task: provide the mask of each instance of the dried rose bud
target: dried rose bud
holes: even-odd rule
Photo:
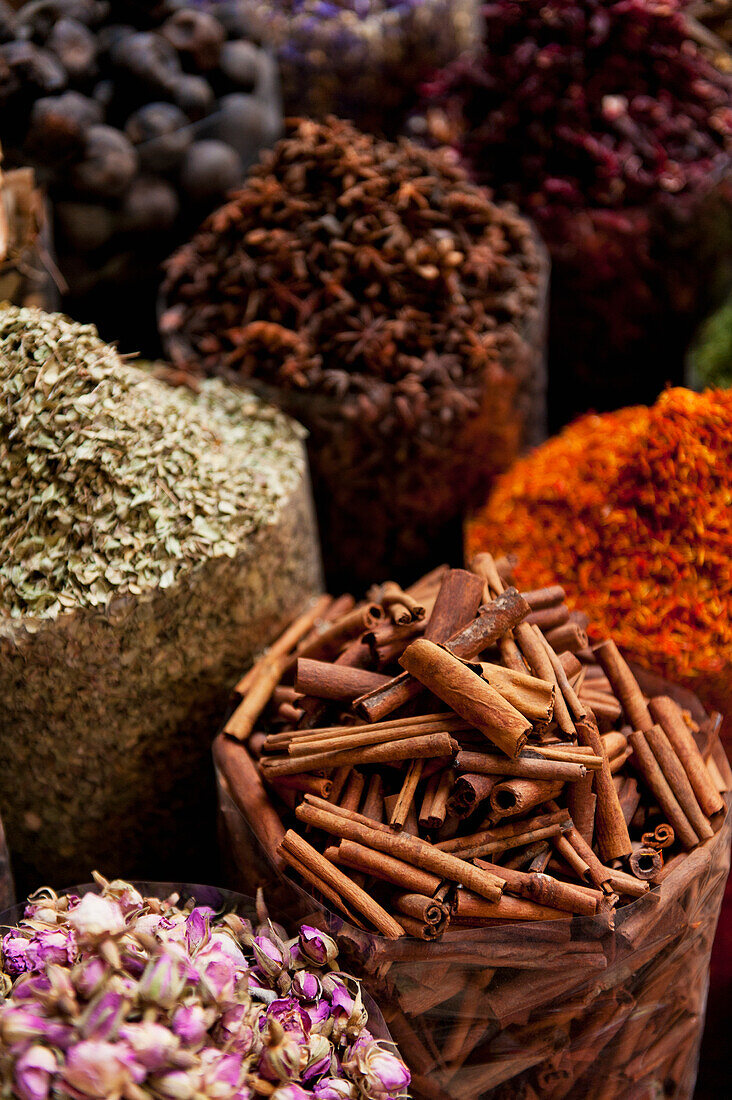
[[[313,1093],[303,1088],[295,1082],[278,1087],[271,1095],[268,1100],[312,1100]]]
[[[308,1036],[306,1045],[302,1051],[302,1057],[301,1076],[303,1081],[307,1082],[329,1070],[333,1060],[333,1047],[326,1037],[318,1034]]]
[[[85,1097],[106,1098],[121,1096],[133,1079],[134,1058],[129,1049],[119,1044],[97,1041],[86,1041],[78,1044],[68,1051],[64,1068],[62,1072],[65,1083]]]
[[[170,1031],[168,1027],[151,1021],[144,1020],[138,1023],[128,1024],[120,1029],[119,1036],[134,1052],[135,1060],[147,1070],[153,1072],[166,1069],[171,1063],[175,1064],[180,1045],[178,1037]]]
[[[283,951],[267,937],[258,936],[251,945],[259,967],[268,978],[278,977],[286,964]]]
[[[107,1040],[116,1038],[120,1026],[132,1001],[132,997],[119,991],[110,989],[102,992],[89,1004],[78,1023],[79,1032],[85,1038],[103,1039]]]
[[[354,1045],[347,1066],[360,1081],[366,1095],[372,1100],[384,1100],[407,1087],[412,1079],[409,1071],[402,1061],[391,1052],[380,1046],[377,1041],[359,1040]]]
[[[58,1068],[55,1054],[45,1046],[35,1045],[28,1048],[17,1061],[14,1074],[15,1094],[19,1100],[48,1100],[52,1078]]]
[[[322,1079],[313,1086],[313,1095],[316,1100],[357,1100],[357,1095],[356,1088],[354,1084],[341,1078],[330,1077]]]
[[[290,1081],[300,1072],[300,1044],[296,1036],[286,1032],[278,1021],[272,1017],[268,1022],[263,1035],[265,1046],[260,1057],[258,1065],[260,1074],[268,1080],[285,1082]]]
[[[173,1008],[182,994],[189,976],[190,969],[183,958],[173,954],[172,945],[168,945],[156,958],[150,961],[139,982],[138,991],[140,999],[163,1008]]]
[[[299,946],[304,956],[319,965],[324,966],[332,962],[337,956],[337,946],[331,938],[314,927],[303,925],[299,935]]]
[[[292,995],[303,1000],[313,1001],[319,999],[322,995],[322,985],[318,977],[310,971],[303,970],[297,972],[293,978],[290,991]]]
[[[187,1045],[196,1045],[202,1042],[209,1028],[213,1022],[212,1015],[199,1004],[191,1004],[189,1005],[181,1005],[175,1010],[172,1020],[172,1027],[175,1034]]]
[[[125,931],[126,922],[120,905],[111,899],[88,892],[67,916],[68,922],[76,932],[79,942],[86,943],[102,939],[106,937],[119,935]]]

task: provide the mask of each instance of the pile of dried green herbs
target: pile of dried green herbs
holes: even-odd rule
[[[0,611],[12,617],[51,617],[69,608],[102,606],[119,594],[139,595],[150,588],[171,586],[182,572],[206,558],[235,555],[243,538],[265,523],[302,480],[303,457],[297,427],[250,395],[229,391],[220,381],[203,382],[197,394],[186,388],[173,388],[120,358],[115,349],[101,341],[95,329],[37,309],[8,308],[0,312],[0,490],[4,505],[0,519]],[[264,450],[273,461],[261,463]]]

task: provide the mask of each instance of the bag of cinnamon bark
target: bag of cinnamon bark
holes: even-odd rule
[[[249,891],[264,882],[272,896],[300,894],[320,905],[323,920],[381,1005],[412,1071],[415,1100],[536,1097],[692,1096],[705,1007],[710,950],[730,864],[730,769],[720,749],[717,718],[707,716],[694,696],[627,665],[610,641],[593,652],[576,645],[583,628],[563,617],[561,588],[521,594],[503,585],[496,571],[481,579],[474,608],[468,610],[469,573],[451,569],[404,592],[384,584],[354,607],[343,597],[324,610],[319,624],[302,623],[239,684],[243,697],[215,745],[222,836],[232,879]],[[366,627],[385,664],[397,633],[409,673],[369,690],[354,707],[372,721],[335,725],[333,714],[348,712],[343,693],[379,673],[356,663],[353,634]],[[504,708],[484,688],[513,697],[516,711],[540,713],[549,687],[552,714],[531,721],[528,742],[513,755],[486,751],[489,705]],[[448,692],[439,678],[457,656],[475,679],[448,707],[484,706],[483,751],[476,751],[477,729],[444,709]],[[556,735],[568,719],[557,700],[597,713],[596,726],[567,707],[577,733],[587,732],[591,743]],[[408,689],[413,696],[399,716],[379,720],[374,702]],[[523,796],[533,782],[546,801],[513,813],[497,813],[509,795]],[[450,622],[438,593],[448,587],[467,624],[444,640]],[[325,742],[341,737],[351,758],[345,784]],[[483,797],[480,779],[494,782],[482,812],[459,818],[460,803]],[[441,773],[431,750],[446,737],[461,742]],[[605,773],[621,816],[607,834]],[[599,808],[587,843],[586,775],[595,776],[588,792]],[[376,625],[384,617],[424,612],[423,620]],[[420,824],[441,814],[439,790],[449,809],[441,829]],[[420,675],[438,697],[403,686]],[[519,653],[530,667],[524,673],[506,664]],[[397,828],[399,808],[411,788],[405,823]],[[611,843],[626,851],[620,860],[607,853]],[[544,632],[555,641],[537,649]],[[336,675],[327,667],[337,651]]]

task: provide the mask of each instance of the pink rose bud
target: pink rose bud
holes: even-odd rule
[[[78,905],[67,914],[68,923],[74,928],[80,941],[84,942],[99,940],[108,936],[115,936],[125,932],[126,925],[124,915],[119,904],[111,899],[88,893],[81,900]]]
[[[84,1038],[109,1039],[115,1038],[120,1025],[132,1000],[119,991],[110,990],[102,993],[88,1005],[78,1023],[79,1032]]]
[[[77,964],[72,973],[72,980],[79,995],[86,1000],[90,1000],[103,984],[109,973],[109,966],[99,957],[90,957]]]
[[[281,949],[268,938],[260,936],[253,941],[252,948],[259,967],[266,976],[270,978],[277,977],[282,971],[285,965],[284,955]]]
[[[169,1066],[179,1050],[179,1039],[166,1026],[150,1021],[128,1024],[120,1029],[120,1038],[125,1041],[134,1052],[135,1060],[148,1071],[153,1072],[161,1070]]]
[[[56,1056],[46,1047],[35,1045],[28,1048],[17,1061],[14,1072],[15,1082],[14,1095],[20,1100],[46,1100],[49,1096],[52,1078],[57,1069]]]
[[[303,1088],[299,1085],[295,1083],[290,1083],[276,1089],[271,1095],[269,1100],[312,1100],[313,1093]]]
[[[357,1094],[355,1085],[351,1082],[339,1078],[331,1077],[322,1079],[313,1086],[313,1095],[316,1100],[357,1100]]]
[[[361,1082],[367,1096],[373,1100],[387,1100],[407,1087],[411,1080],[410,1072],[402,1061],[392,1053],[380,1046],[377,1041],[360,1040],[354,1044],[350,1057],[343,1063]]]
[[[338,950],[335,941],[319,930],[310,926],[303,925],[300,930],[299,937],[299,946],[304,956],[319,965],[323,966],[337,959]]]
[[[199,907],[192,910],[186,921],[185,942],[190,955],[196,954],[207,942],[210,938],[210,920],[211,910],[207,907]]]
[[[36,959],[34,947],[32,941],[26,937],[10,932],[2,939],[2,950],[0,955],[4,969],[10,977],[14,978],[27,971],[32,971],[35,967]]]
[[[184,1071],[174,1071],[154,1078],[155,1095],[159,1095],[168,1100],[190,1100],[198,1094],[196,1079]]]
[[[175,1010],[172,1020],[172,1029],[186,1045],[198,1045],[203,1041],[211,1024],[208,1018],[206,1010],[199,1004],[181,1005]]]
[[[181,997],[188,978],[188,968],[185,960],[172,953],[170,945],[157,956],[149,962],[138,984],[138,994],[141,1000],[168,1009],[173,1008]]]
[[[318,977],[314,974],[306,970],[302,970],[295,973],[290,991],[291,994],[301,1000],[313,1001],[319,999],[322,995],[322,986]]]
[[[0,1035],[3,1045],[12,1046],[16,1044],[39,1038],[43,1036],[45,1028],[49,1022],[43,1015],[32,1010],[30,1005],[26,1008],[16,1007],[7,1001],[3,1006],[0,1002]]]
[[[95,1100],[112,1100],[122,1095],[127,1087],[133,1080],[132,1070],[135,1064],[131,1053],[124,1045],[92,1040],[79,1043],[68,1051],[63,1072],[64,1082],[84,1097],[89,1097]]]
[[[309,1036],[306,1046],[302,1047],[301,1058],[302,1065],[301,1078],[306,1082],[331,1070],[333,1059],[333,1049],[331,1044],[325,1036],[317,1034]]]

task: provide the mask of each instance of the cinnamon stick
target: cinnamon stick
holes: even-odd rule
[[[521,921],[538,921],[560,919],[571,919],[572,913],[565,910],[545,906],[525,898],[516,898],[504,893],[498,902],[492,903],[463,889],[459,889],[456,893],[454,908],[454,915],[459,918],[472,918]]]
[[[453,633],[474,617],[480,605],[482,593],[482,582],[472,574],[464,570],[450,570],[444,576],[428,623],[423,636],[435,642],[443,642]],[[402,674],[377,690],[365,694],[354,702],[354,709],[369,722],[379,721],[420,694],[424,688],[407,674]]]
[[[480,662],[482,678],[530,721],[549,723],[553,715],[555,692],[554,685],[527,673],[508,669],[503,666],[490,663]]]
[[[701,840],[710,839],[714,834],[712,827],[699,806],[690,781],[668,737],[660,726],[654,724],[645,734],[647,742],[681,808],[692,827]]]
[[[475,861],[477,866],[489,873],[500,873],[504,878],[506,891],[529,899],[543,905],[579,915],[594,915],[597,909],[598,902],[602,897],[602,893],[571,884],[562,882],[548,875],[534,872],[527,873],[511,869],[499,867],[478,857]]]
[[[622,707],[627,721],[635,730],[646,731],[654,724],[638,683],[629,666],[620,653],[614,641],[609,639],[593,647],[593,651]]]
[[[483,802],[488,798],[494,786],[499,780],[496,775],[487,775],[475,773],[465,773],[457,777],[453,786],[447,805],[448,811],[461,819],[468,816]],[[457,761],[464,754],[458,753]],[[420,824],[422,824],[422,818],[420,814]]]
[[[530,607],[533,612],[549,607],[553,607],[561,604],[564,602],[566,595],[564,588],[560,585],[554,585],[523,592],[521,594]]]
[[[231,797],[250,826],[265,853],[276,867],[282,866],[278,848],[285,832],[279,815],[272,804],[263,783],[259,770],[244,746],[235,744],[221,733],[215,740],[213,746],[213,755],[216,766],[226,777]]]
[[[693,737],[684,720],[680,707],[668,696],[656,696],[650,700],[649,709],[653,720],[662,728],[676,752],[690,783],[700,807],[704,814],[710,817],[724,808],[724,802],[711,779],[706,765]]]
[[[410,864],[391,856],[347,839],[341,839],[337,848],[328,849],[333,861],[394,885],[403,890],[421,894],[432,895],[439,887],[442,881],[440,877],[415,867]]]
[[[498,900],[502,891],[502,880],[496,875],[488,874],[458,858],[441,851],[420,838],[406,835],[381,832],[345,817],[327,812],[307,803],[301,803],[296,810],[296,815],[300,820],[329,832],[333,835],[352,840],[401,859],[415,866],[464,885],[490,900]]]
[[[487,775],[503,775],[517,777],[575,782],[584,778],[588,773],[584,764],[554,760],[541,756],[528,755],[529,750],[524,750],[524,754],[518,757],[512,758],[461,750],[456,757],[455,764],[457,771]]]
[[[325,699],[348,702],[369,691],[382,686],[390,679],[385,675],[367,670],[306,658],[298,658],[296,664],[295,689],[304,695]]]
[[[629,859],[629,863],[632,873],[641,880],[653,880],[663,868],[663,857],[659,849],[635,844]]]
[[[262,759],[262,767],[270,777],[318,770],[348,764],[373,764],[394,763],[419,757],[440,757],[452,755],[459,748],[448,733],[435,733],[392,742],[288,758],[273,757]]]
[[[540,609],[532,609],[526,621],[533,625],[538,626],[542,631],[546,631],[554,629],[569,621],[569,608],[564,604],[548,606]]]
[[[595,773],[594,787],[597,798],[595,813],[595,827],[598,845],[602,858],[607,861],[629,855],[632,849],[628,829],[611,775],[609,762],[596,725],[589,715],[588,718],[577,723],[577,733],[580,743],[591,747],[595,755],[601,756],[603,760],[602,768]]]
[[[531,730],[531,724],[497,692],[488,685],[470,668],[448,651],[425,639],[410,643],[399,661],[405,669],[451,707],[458,714],[491,740],[510,756],[516,756],[524,746]]]
[[[393,810],[390,816],[389,822],[392,827],[398,830],[404,827],[408,812],[413,803],[417,787],[421,778],[424,762],[422,758],[411,760]]]
[[[586,630],[573,620],[547,631],[546,636],[547,640],[554,650],[560,655],[566,652],[576,654],[587,649],[589,642]]]
[[[642,731],[635,731],[628,737],[633,750],[633,761],[646,785],[654,796],[664,814],[672,824],[677,837],[687,850],[695,847],[699,839],[669,785]]]
[[[280,845],[281,852],[293,856],[304,866],[310,869],[332,889],[339,893],[341,897],[360,913],[383,935],[390,939],[396,939],[405,933],[403,927],[362,889],[340,870],[332,864],[305,840],[292,830],[288,830]]]
[[[490,803],[495,815],[502,817],[525,813],[537,806],[554,798],[561,793],[564,785],[562,781],[531,779],[510,779],[495,785],[490,796]]]

